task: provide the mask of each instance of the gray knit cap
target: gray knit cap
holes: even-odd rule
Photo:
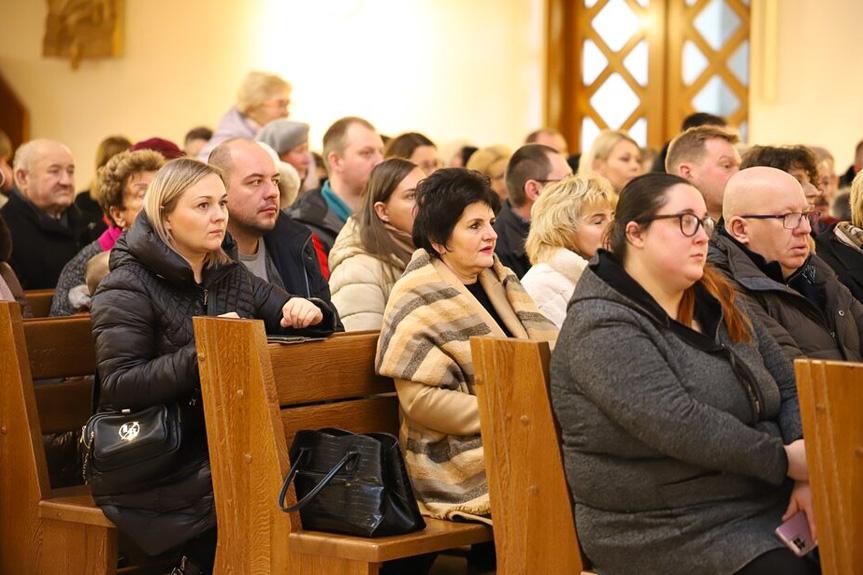
[[[304,123],[282,119],[269,122],[256,137],[256,140],[266,143],[274,149],[280,156],[286,153],[290,150],[308,141],[309,125]]]

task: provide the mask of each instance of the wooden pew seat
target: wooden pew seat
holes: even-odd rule
[[[262,322],[198,317],[194,321],[219,528],[216,573],[275,574],[337,573],[341,575],[375,575],[383,562],[490,541],[493,533],[487,525],[426,519],[427,527],[419,532],[391,537],[367,538],[304,530],[298,513],[285,514],[277,507],[277,495],[290,466],[287,450],[298,430],[338,427],[357,433],[380,431],[398,434],[398,404],[392,380],[373,373],[378,332],[356,332],[336,334],[324,341],[288,345],[268,344]],[[286,503],[296,502],[295,493],[290,488]]]

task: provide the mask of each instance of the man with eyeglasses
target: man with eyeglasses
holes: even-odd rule
[[[525,242],[530,229],[531,209],[534,203],[544,188],[572,174],[572,170],[564,157],[553,148],[542,144],[526,144],[519,148],[509,160],[506,171],[507,199],[496,219],[494,229],[498,236],[495,252],[503,265],[507,266],[521,279],[531,266],[525,250]]]
[[[740,171],[729,180],[723,199],[724,226],[713,236],[708,260],[730,278],[753,314],[763,321],[790,359],[801,357],[854,361],[863,360],[863,306],[838,279],[832,269],[813,253],[810,237],[811,227],[818,218],[817,212],[811,211],[801,184],[790,174],[775,168],[754,167]]]

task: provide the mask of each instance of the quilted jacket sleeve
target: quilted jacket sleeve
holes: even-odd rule
[[[154,405],[181,400],[190,396],[199,381],[196,351],[193,341],[171,353],[159,355],[157,348],[157,323],[150,297],[133,278],[124,278],[122,274],[115,273],[105,278],[92,303],[91,320],[99,376],[101,381],[100,404],[101,408],[139,410]]]
[[[283,328],[280,324],[282,317],[282,308],[287,301],[294,297],[301,297],[290,294],[278,286],[267,282],[256,276],[249,274],[252,284],[252,291],[257,312],[256,316],[265,322],[267,333],[284,333],[312,337],[324,337],[334,333],[338,324],[338,316],[333,305],[317,298],[307,298],[313,303],[320,308],[323,314],[323,319],[320,323],[303,329]]]

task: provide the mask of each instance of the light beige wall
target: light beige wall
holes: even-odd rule
[[[863,106],[860,101],[863,90],[863,68],[859,65],[863,54],[863,2],[856,0],[755,0],[752,40],[752,84],[750,94],[750,142],[765,144],[807,143],[826,147],[835,155],[837,171],[841,174],[853,161],[854,147],[863,137]],[[776,2],[776,59],[772,64],[764,59],[771,47],[765,44],[765,33],[771,24],[763,19],[763,9],[772,1]],[[769,94],[771,85],[775,88],[773,98]]]
[[[408,130],[421,130],[440,143],[465,137],[480,146],[500,142],[514,147],[541,122],[542,44],[542,0],[409,0],[242,0],[125,0],[124,52],[120,60],[86,61],[74,72],[66,61],[41,58],[41,42],[47,8],[45,0],[0,0],[0,70],[30,109],[33,136],[59,139],[71,147],[78,165],[77,187],[88,186],[96,147],[101,138],[116,132],[137,140],[159,135],[180,143],[187,129],[199,124],[214,125],[233,102],[240,79],[252,68],[278,72],[294,84],[292,118],[312,124],[311,143],[316,149],[327,126],[342,115],[363,115],[389,135]]]

